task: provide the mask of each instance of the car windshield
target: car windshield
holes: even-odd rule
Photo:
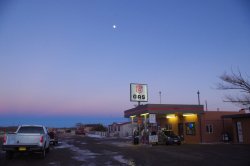
[[[19,133],[35,133],[44,134],[44,132],[43,127],[29,126],[23,126],[22,128],[21,126],[18,132]]]

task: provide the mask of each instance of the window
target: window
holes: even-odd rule
[[[211,124],[207,124],[206,127],[206,132],[209,134],[213,133],[213,125]]]
[[[20,127],[20,128],[18,132],[19,133],[37,133],[44,134],[44,132],[43,127],[29,126],[24,126]]]
[[[172,124],[166,124],[166,130],[172,130]]]
[[[195,122],[190,122],[185,124],[186,128],[186,135],[195,135]]]

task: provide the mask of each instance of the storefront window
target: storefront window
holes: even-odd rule
[[[166,130],[172,130],[172,124],[166,124]]]
[[[213,133],[213,125],[211,124],[207,124],[206,127],[206,132],[210,134]]]
[[[186,135],[195,135],[195,122],[190,122],[185,124],[186,126]]]

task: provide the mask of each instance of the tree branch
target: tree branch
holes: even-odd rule
[[[231,70],[232,74],[231,75],[226,73],[225,73],[219,77],[222,81],[222,83],[218,83],[217,85],[217,89],[222,90],[237,90],[243,93],[245,93],[240,97],[236,97],[228,96],[224,97],[226,98],[225,102],[229,102],[243,104],[250,104],[250,82],[246,79],[244,79],[239,69],[238,68],[238,72],[236,73]]]

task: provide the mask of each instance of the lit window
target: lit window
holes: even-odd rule
[[[209,134],[213,133],[213,125],[211,124],[207,124],[206,127],[206,132]]]
[[[185,124],[186,126],[186,135],[195,135],[195,122],[190,122]]]

